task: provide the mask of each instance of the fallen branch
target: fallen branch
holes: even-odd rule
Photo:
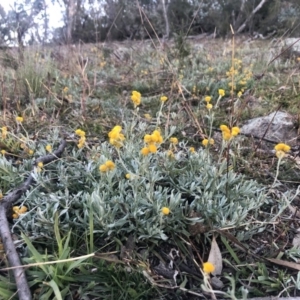
[[[256,12],[260,10],[265,3],[266,2],[269,0],[261,0],[261,1],[257,6],[250,14],[242,25],[237,29],[236,33],[239,33],[243,31],[248,23],[253,17],[256,13]]]
[[[10,228],[8,220],[12,215],[12,206],[30,187],[34,183],[34,179],[31,173],[28,178],[18,187],[4,197],[3,198],[0,203],[0,233],[5,252],[9,263],[11,267],[15,267],[13,270],[14,277],[16,282],[19,299],[26,300],[32,299],[32,297],[25,274],[25,270],[21,266],[21,262],[17,252],[11,235]],[[42,157],[36,160],[35,165],[42,161],[44,165],[45,164],[55,160],[61,156],[66,146],[66,141],[62,140],[57,150],[50,154]]]

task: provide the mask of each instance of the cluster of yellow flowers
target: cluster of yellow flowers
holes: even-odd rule
[[[226,71],[226,76],[229,77],[230,77],[234,76],[238,74],[238,70],[233,67],[230,67],[229,71],[227,73]]]
[[[208,139],[203,139],[202,141],[202,145],[206,147],[209,145],[214,145],[214,139],[210,138]]]
[[[136,106],[140,105],[141,101],[141,95],[140,93],[136,91],[132,91],[131,100],[133,101],[134,105],[134,107],[138,107]]]
[[[221,125],[220,128],[222,132],[223,139],[226,141],[228,141],[233,137],[237,136],[240,132],[240,129],[237,127],[232,127],[232,129],[229,129],[228,126],[224,125]]]
[[[119,148],[123,145],[123,142],[125,139],[124,135],[121,133],[122,129],[122,127],[118,125],[116,125],[108,134],[110,144],[111,144],[116,147]]]
[[[212,98],[211,96],[205,96],[204,101],[207,103],[206,106],[209,111],[213,106],[210,102]]]
[[[106,172],[111,171],[115,169],[115,165],[113,161],[109,160],[108,159],[105,163],[99,166],[99,171],[102,172]]]
[[[234,59],[233,65],[227,73],[226,71],[226,75],[230,81],[227,85],[233,90],[237,90],[237,85],[239,86],[239,90],[237,93],[238,98],[240,98],[243,94],[245,90],[245,86],[246,86],[248,81],[251,80],[251,79],[253,75],[251,70],[252,66],[251,64],[249,68],[244,68],[243,72],[240,73],[242,77],[243,78],[235,82],[232,82],[232,78],[238,75],[240,70],[242,69],[242,61],[239,59]]]
[[[1,128],[2,132],[2,139],[5,139],[7,136],[7,127],[5,126]]]
[[[144,142],[145,142],[147,146],[143,148],[142,147],[141,153],[146,156],[147,155],[150,153],[156,153],[157,151],[157,146],[160,145],[163,141],[163,139],[159,131],[155,129],[151,135],[147,134],[144,137]]]
[[[30,155],[33,155],[34,154],[34,150],[30,149],[27,145],[27,143],[26,139],[22,138],[19,140],[21,141],[20,146],[21,150],[22,149]]]
[[[12,210],[13,210],[13,214],[12,215],[13,219],[17,219],[20,215],[25,213],[28,210],[26,206],[18,207],[20,206],[14,206]]]
[[[80,129],[77,129],[75,132],[75,134],[79,136],[80,138],[77,145],[79,149],[83,148],[86,140],[85,133],[86,132]]]
[[[286,154],[286,153],[290,151],[290,146],[287,145],[283,143],[278,143],[280,144],[277,144],[274,148],[276,152],[276,156],[280,159],[284,157]]]

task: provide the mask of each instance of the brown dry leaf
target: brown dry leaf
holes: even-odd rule
[[[300,264],[292,262],[290,262],[278,259],[267,258],[267,260],[276,264],[279,265],[294,269],[300,271]]]
[[[222,255],[218,245],[216,241],[215,236],[213,236],[210,253],[209,252],[208,262],[212,263],[215,267],[214,273],[213,271],[212,274],[214,275],[220,275],[222,272],[223,266],[222,259]]]

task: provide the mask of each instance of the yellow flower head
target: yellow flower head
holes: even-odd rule
[[[81,149],[84,147],[84,143],[83,142],[79,142],[77,145],[78,148]]]
[[[99,170],[100,172],[104,172],[111,171],[115,169],[115,165],[113,161],[109,160],[108,159],[105,163],[99,166]]]
[[[237,127],[232,127],[231,132],[232,136],[236,136],[240,133],[240,129]]]
[[[144,142],[147,144],[157,144],[157,145],[162,143],[163,141],[163,139],[159,131],[158,130],[154,130],[152,134],[151,135],[147,134],[144,137]]]
[[[81,137],[84,137],[85,135],[85,131],[81,130],[82,129],[77,129],[75,132],[75,134]]]
[[[19,208],[19,213],[21,214],[27,212],[27,210],[28,210],[26,206],[21,206],[20,210]]]
[[[13,212],[19,212],[19,206],[13,206],[13,209],[12,207]]]
[[[138,107],[136,106],[140,105],[141,101],[141,95],[140,93],[136,91],[132,91],[131,100],[133,101],[134,105],[134,107]]]
[[[44,165],[43,162],[38,162],[37,164],[38,168],[43,168]]]
[[[222,134],[223,138],[225,141],[229,141],[232,137],[231,133],[226,131],[225,130]]]
[[[277,144],[274,148],[277,152],[278,151],[289,152],[290,150],[290,146],[287,146],[289,145],[282,143]]]
[[[149,148],[147,147],[145,147],[141,149],[141,153],[142,155],[147,156],[150,152]]]
[[[108,134],[109,137],[114,137],[114,134],[117,134],[121,132],[122,128],[120,125],[117,125],[113,127],[113,128]]]
[[[30,149],[29,148],[28,153],[29,155],[33,155],[34,154],[34,150]]]
[[[108,169],[106,165],[104,164],[103,164],[99,166],[99,171],[102,172],[106,172]]]
[[[205,96],[204,100],[208,103],[211,101],[212,97],[210,96]]]
[[[165,215],[169,215],[170,211],[171,210],[167,207],[163,207],[161,210],[162,214]]]
[[[165,102],[169,99],[168,98],[167,96],[163,96],[160,98],[161,102]]]
[[[77,145],[79,149],[83,148],[85,144],[86,139],[85,135],[82,135],[79,140]]]
[[[157,152],[157,148],[154,144],[150,144],[149,143],[148,148],[151,153],[156,153]]]
[[[170,141],[173,145],[177,145],[178,143],[178,139],[176,137],[172,137],[171,136]]]
[[[190,147],[189,150],[191,153],[195,153],[195,148],[194,147]]]
[[[41,172],[42,169],[44,165],[43,162],[38,162],[37,165],[37,169],[36,170],[37,172]]]
[[[23,117],[19,116],[18,116],[15,118],[18,123],[22,123],[24,121]]]
[[[205,139],[202,141],[202,145],[206,147],[208,145],[213,145],[214,144],[214,140],[211,138],[209,139]]]
[[[109,160],[104,164],[107,166],[108,170],[113,170],[115,167],[115,165],[113,161]]]
[[[45,151],[52,152],[52,147],[49,143],[48,145],[46,145],[45,149],[47,150]]]
[[[6,151],[5,150],[1,150],[1,154],[4,155],[6,154]]]
[[[224,125],[220,125],[220,128],[222,132],[225,131],[230,131],[228,127],[229,126]]]
[[[237,93],[238,98],[240,98],[241,97],[243,93],[240,91]]]
[[[125,175],[126,179],[130,179],[131,177],[130,173],[128,173]]]
[[[220,128],[222,132],[223,139],[226,141],[228,141],[233,137],[237,136],[240,132],[240,129],[237,127],[232,127],[232,129],[229,129],[228,126],[224,125],[221,125]]]
[[[203,139],[202,144],[202,145],[206,147],[207,146],[209,142],[208,139]]]
[[[123,141],[125,140],[125,136],[121,133],[122,127],[118,125],[114,127],[108,134],[110,144],[111,144],[116,147],[119,148],[123,145]]]
[[[144,137],[144,142],[147,143],[151,143],[155,141],[152,141],[152,136],[148,134],[147,133]]]
[[[208,273],[207,274],[214,272],[215,268],[215,267],[212,263],[208,262],[204,262],[206,263],[203,263],[203,269],[204,273]]]
[[[212,109],[213,105],[211,103],[207,103],[206,107],[208,110]]]
[[[226,96],[225,95],[225,90],[223,89],[219,89],[218,92],[220,97]]]
[[[14,206],[12,209],[14,213],[12,215],[13,219],[17,219],[20,215],[25,213],[28,210],[26,206],[18,207],[20,206]]]
[[[274,148],[276,152],[276,156],[280,159],[284,157],[286,154],[286,153],[290,151],[290,146],[287,146],[289,145],[282,143],[278,143],[280,144],[277,144]]]
[[[163,139],[160,133],[160,131],[156,130],[154,130],[151,136],[152,136],[152,141],[156,143],[161,144],[163,141]]]

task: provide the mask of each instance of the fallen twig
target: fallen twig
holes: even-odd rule
[[[34,179],[31,173],[28,178],[18,187],[4,197],[3,198],[0,203],[0,233],[5,252],[9,263],[11,267],[15,267],[13,270],[14,277],[16,282],[19,299],[26,300],[32,299],[32,297],[25,274],[24,270],[21,266],[21,262],[17,252],[11,235],[9,223],[7,217],[11,217],[12,213],[12,207],[13,203],[21,197],[30,187],[34,183]],[[35,165],[39,162],[43,162],[45,164],[55,160],[61,156],[66,146],[66,141],[62,140],[57,150],[50,154],[42,157],[36,160]]]

